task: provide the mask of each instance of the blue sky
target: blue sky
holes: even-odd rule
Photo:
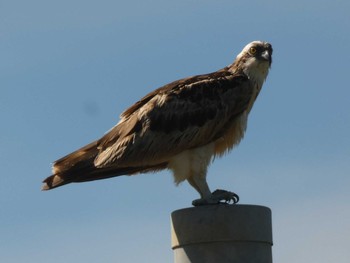
[[[116,123],[121,112],[148,92],[173,80],[192,75],[211,72],[228,65],[248,42],[255,40],[268,40],[274,47],[273,64],[270,74],[251,113],[245,139],[232,153],[214,162],[209,170],[208,180],[212,189],[223,188],[237,192],[241,196],[241,204],[258,204],[270,207],[273,213],[274,261],[288,263],[332,262],[345,263],[350,257],[350,97],[349,84],[350,2],[345,0],[329,1],[227,1],[107,1],[84,1],[78,0],[42,1],[1,0],[0,5],[0,116],[2,123],[0,133],[0,262],[107,262],[173,262],[173,255],[170,246],[170,212],[187,207],[198,194],[185,183],[175,188],[169,172],[117,178],[82,184],[73,184],[48,192],[40,192],[41,180],[50,175],[52,161],[101,136]]]

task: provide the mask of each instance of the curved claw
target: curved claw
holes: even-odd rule
[[[212,194],[213,196],[217,196],[218,199],[220,199],[219,202],[223,201],[224,203],[229,204],[235,204],[239,202],[239,196],[233,192],[228,191],[219,189],[216,189]]]
[[[219,190],[215,190],[208,198],[203,198],[194,200],[192,203],[192,205],[197,206],[205,205],[209,205],[222,204],[222,203],[227,204],[236,204],[239,200],[239,196],[236,194],[235,193],[224,190],[218,189]]]

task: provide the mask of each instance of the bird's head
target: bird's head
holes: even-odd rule
[[[239,70],[244,72],[248,77],[254,81],[262,84],[267,76],[270,67],[272,62],[272,54],[273,50],[271,44],[267,42],[259,41],[253,41],[244,47],[242,51],[239,53],[231,67],[235,71]]]

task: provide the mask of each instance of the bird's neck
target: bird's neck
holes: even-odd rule
[[[258,61],[254,59],[249,59],[242,61],[238,61],[229,66],[229,70],[233,73],[241,72],[245,74],[250,80],[254,82],[254,85],[256,85],[260,88],[262,86],[268,74],[269,70],[269,63],[264,61]]]
[[[265,80],[267,76],[269,71],[269,67],[267,63],[263,63],[259,62],[261,63],[256,63],[257,65],[252,66],[243,68],[243,71],[248,77],[250,79],[257,85],[261,87]]]

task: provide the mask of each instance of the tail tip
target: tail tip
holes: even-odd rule
[[[47,183],[45,182],[44,182],[41,189],[42,191],[46,191],[51,189]]]
[[[65,184],[63,179],[59,175],[55,174],[57,175],[53,175],[47,178],[43,181],[43,184],[41,189],[42,191],[46,191],[60,186],[64,184]]]

